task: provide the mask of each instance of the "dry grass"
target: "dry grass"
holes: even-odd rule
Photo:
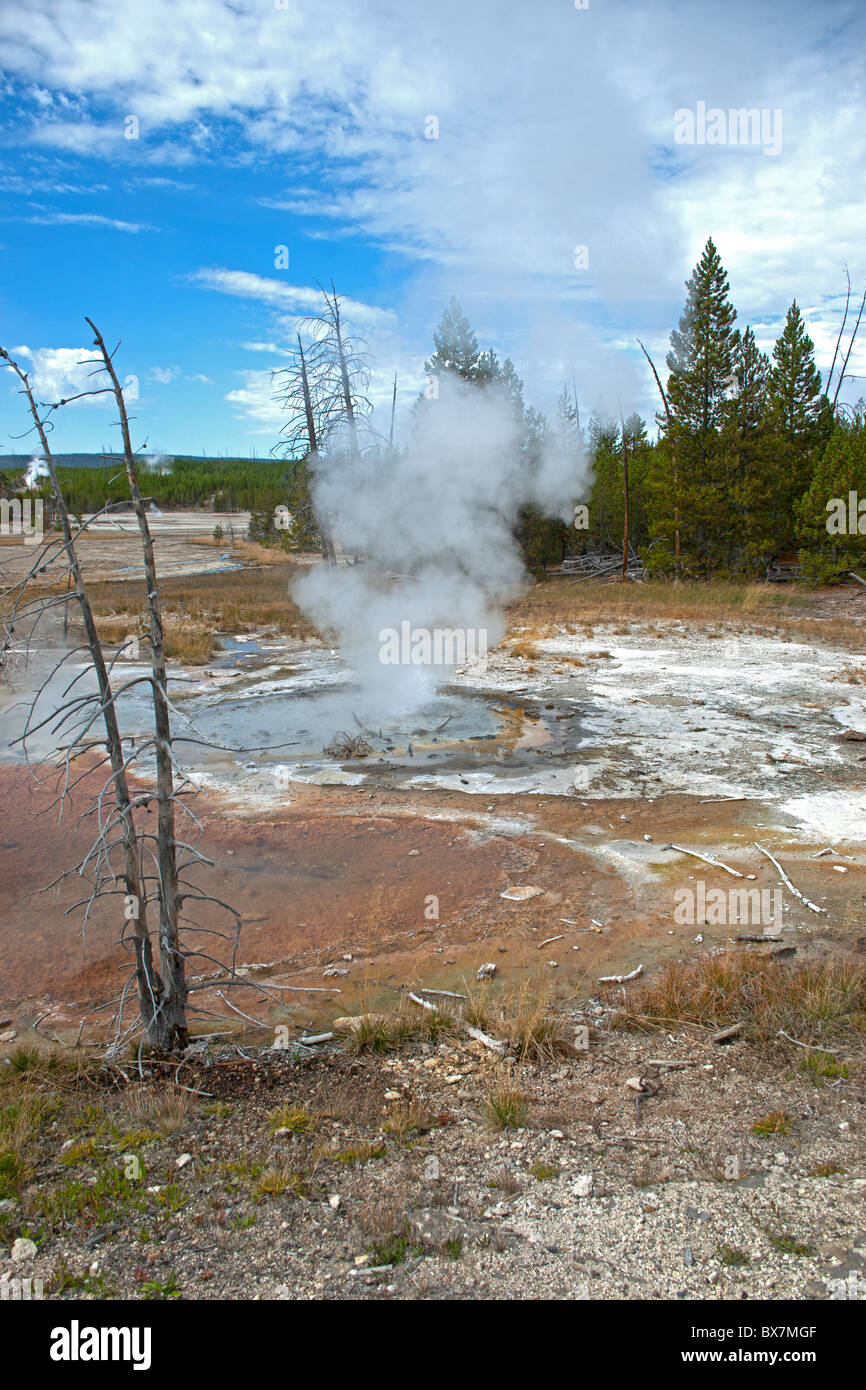
[[[522,1062],[550,1061],[572,1054],[573,1048],[564,1020],[556,1010],[547,979],[538,974],[521,979],[501,994],[496,994],[488,984],[464,980],[463,987],[466,997],[462,1007],[462,1016],[467,1023],[508,1042],[510,1051]]]
[[[215,646],[213,633],[191,623],[170,620],[163,623],[166,658],[188,665],[205,664],[213,657]],[[130,617],[115,618],[97,617],[97,628],[101,641],[106,644],[119,646],[138,633],[140,657],[148,661],[150,652],[149,640],[137,626],[134,615]]]
[[[533,661],[539,659],[540,653],[536,645],[529,641],[522,639],[517,639],[509,643],[508,653],[512,658],[523,659]]]
[[[123,1093],[123,1106],[130,1119],[166,1136],[179,1132],[192,1111],[192,1098],[189,1093],[177,1087],[169,1086],[157,1088],[148,1088],[144,1086],[134,1086]]]
[[[528,1114],[528,1100],[517,1080],[510,1072],[504,1069],[498,1069],[489,1077],[485,1086],[482,1102],[482,1111],[487,1121],[494,1130],[505,1130],[524,1127]]]
[[[254,1197],[259,1198],[288,1194],[300,1197],[307,1195],[309,1186],[303,1172],[288,1164],[280,1164],[262,1172],[255,1182],[252,1189]]]
[[[347,1036],[346,1045],[350,1053],[377,1052],[381,1053],[397,1050],[413,1041],[438,1041],[453,1031],[454,1023],[450,1015],[441,1010],[430,1011],[415,1009],[412,1013],[401,1007],[388,1014],[362,1013],[360,1025]]]
[[[726,618],[734,614],[778,616],[796,610],[801,612],[816,601],[801,590],[765,584],[738,584],[721,582],[685,583],[607,584],[593,581],[583,582],[556,579],[538,585],[508,609],[514,625],[531,623],[540,632],[544,625],[579,622],[585,626],[603,621],[617,621],[621,627],[624,619],[636,621],[658,620],[703,621],[714,618]]]
[[[305,1133],[314,1129],[317,1124],[317,1117],[311,1114],[304,1107],[292,1104],[279,1107],[268,1113],[267,1117],[271,1133],[275,1135],[278,1130],[287,1130],[293,1134]]]
[[[403,1144],[410,1135],[426,1133],[435,1126],[435,1119],[426,1107],[414,1099],[407,1099],[393,1104],[388,1111],[381,1126],[382,1131]]]
[[[842,959],[790,966],[747,951],[738,950],[692,962],[680,961],[668,963],[656,979],[632,992],[619,1018],[623,1024],[663,1026],[672,1022],[687,1022],[718,1029],[738,1021],[746,1024],[746,1037],[765,1044],[774,1040],[781,1029],[803,1042],[815,1044],[837,1039],[860,1040],[866,1033],[866,966]]]
[[[583,637],[592,637],[595,625],[610,624],[617,633],[627,632],[629,623],[641,623],[645,635],[661,638],[671,634],[646,624],[683,623],[684,635],[727,636],[751,632],[764,636],[778,636],[862,652],[866,643],[863,623],[833,615],[831,623],[822,613],[822,596],[797,586],[716,582],[659,582],[627,585],[554,579],[537,586],[507,609],[512,636],[505,638],[505,648],[535,643],[564,629],[574,634],[582,628]]]
[[[301,641],[315,638],[317,634],[290,597],[289,588],[298,571],[292,562],[270,556],[267,564],[224,573],[171,577],[159,584],[164,616],[167,627],[200,628],[211,634],[218,631],[235,632],[268,627]],[[139,628],[139,616],[147,608],[144,582],[94,581],[88,584],[88,591],[96,618],[118,620],[118,640]]]
[[[764,1136],[779,1134],[788,1135],[791,1131],[793,1117],[789,1114],[780,1110],[775,1110],[755,1120],[752,1126],[753,1133]]]

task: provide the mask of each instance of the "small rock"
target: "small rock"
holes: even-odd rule
[[[14,1241],[11,1251],[12,1262],[19,1263],[32,1259],[37,1255],[37,1246],[31,1239],[20,1237]]]
[[[330,1207],[335,1210],[339,1209],[341,1202],[341,1198],[339,1194],[331,1194],[328,1198],[328,1202]]]
[[[384,1100],[389,1101],[396,1101],[401,1099],[401,1092],[394,1090],[389,1090],[385,1092]]]
[[[584,1174],[578,1176],[572,1186],[572,1194],[578,1197],[587,1197],[591,1194],[593,1186],[593,1176],[590,1174]]]
[[[489,962],[481,965],[476,974],[476,979],[480,980],[493,977],[495,975],[497,968],[495,963]]]
[[[0,1043],[5,1043],[13,1041],[17,1036],[17,1030],[13,1028],[5,1031],[0,1035]]]
[[[188,1153],[182,1153],[175,1161],[175,1163],[178,1168],[182,1168],[192,1162],[192,1155]]]
[[[425,1162],[422,1175],[425,1181],[437,1181],[440,1177],[440,1163],[438,1158],[434,1155],[429,1155]]]
[[[694,940],[696,944],[701,944],[703,941],[703,935],[699,933]]]

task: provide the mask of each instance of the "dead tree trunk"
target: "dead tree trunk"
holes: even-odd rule
[[[60,520],[70,576],[82,616],[91,662],[96,676],[123,846],[126,890],[131,910],[124,919],[131,922],[136,962],[136,979],[140,1013],[148,1041],[156,1046],[159,1029],[156,1023],[163,984],[154,966],[151,942],[146,913],[146,896],[142,889],[137,838],[112,688],[74,542],[68,512],[58,479],[43,420],[37,407],[27,375],[7,353],[0,348],[0,353],[20,380],[41,443],[43,460],[47,465]]]
[[[393,387],[389,439],[389,450],[393,449],[394,431],[396,403],[397,385],[397,373],[395,370]]]
[[[157,785],[157,853],[160,963],[163,986],[153,1027],[158,1049],[166,1052],[175,1046],[186,1046],[188,1039],[186,1008],[187,990],[184,961],[180,946],[178,918],[181,902],[178,884],[173,773],[164,634],[152,540],[138,482],[136,458],[132,446],[127,413],[122,388],[102,335],[91,320],[87,318],[104,368],[109,377],[119,413],[126,470],[133,508],[138,523],[143,553],[150,629]]]
[[[318,452],[318,441],[311,393],[309,384],[306,361],[299,333],[298,338],[301,378],[309,445],[309,455],[315,464]],[[323,560],[330,566],[336,566],[336,554],[334,545],[326,519],[322,517],[320,521]]]
[[[675,551],[675,564],[677,573],[679,572],[680,552],[679,510],[678,487],[678,475],[676,455],[673,445],[673,422],[668,400],[652,359],[642,342],[638,339],[639,344],[650,366],[663,402],[669,435],[672,441],[672,452],[674,495]]]

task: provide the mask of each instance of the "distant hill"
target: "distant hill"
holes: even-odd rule
[[[61,468],[112,468],[123,467],[123,457],[116,453],[54,453],[55,464]],[[170,462],[179,459],[188,462],[218,465],[229,460],[221,456],[196,456],[169,453],[165,454],[146,454],[139,456],[148,463],[158,458]],[[38,455],[39,451],[35,450],[25,454],[0,454],[0,471],[15,472],[26,469],[34,455]],[[273,460],[262,459],[242,460],[231,457],[230,462],[238,461],[246,463],[269,463]]]

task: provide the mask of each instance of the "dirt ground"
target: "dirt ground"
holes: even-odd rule
[[[91,770],[58,816],[54,776],[0,760],[0,1081],[36,1087],[34,1145],[0,1207],[4,1246],[34,1230],[38,1249],[0,1267],[0,1276],[42,1278],[52,1297],[350,1299],[540,1298],[833,1299],[866,1297],[862,1048],[824,1075],[809,1069],[796,1042],[713,1044],[711,1030],[674,1023],[646,1035],[621,1030],[616,1009],[634,984],[607,989],[599,977],[634,972],[651,982],[668,961],[696,962],[736,950],[778,952],[780,971],[810,960],[862,960],[866,939],[866,841],[859,810],[863,795],[862,618],[832,594],[793,621],[844,626],[845,644],[810,650],[813,629],[749,632],[723,612],[701,618],[595,615],[590,631],[512,614],[525,649],[494,652],[484,679],[509,701],[502,736],[424,766],[400,747],[345,767],[299,760],[281,791],[268,758],[205,765],[195,808],[209,865],[194,871],[196,885],[235,907],[242,921],[235,986],[219,993],[206,979],[232,950],[226,938],[202,935],[189,965],[196,1039],[180,1066],[148,1062],[144,1100],[133,1057],[118,1056],[92,1090],[39,1071],[53,1045],[63,1058],[99,1056],[130,964],[117,904],[99,903],[82,935],[82,880],[47,887],[90,847],[90,807],[104,777]],[[357,1013],[387,1013],[418,990],[473,993],[480,965],[493,966],[498,991],[530,990],[556,1012],[567,1040],[554,1056],[501,1059],[457,1028],[360,1053],[344,1030],[312,1051],[297,1042]],[[298,641],[290,664],[277,638],[238,675],[240,658],[182,676],[186,688],[266,697],[296,678]],[[760,920],[677,911],[680,894],[782,889],[779,933]],[[216,562],[201,525],[156,535],[168,573],[186,576]],[[118,537],[96,536],[90,546],[91,577],[109,578],[118,564]],[[506,1083],[522,1107],[502,1128],[491,1117],[491,1096]],[[189,913],[198,928],[230,930],[226,916],[202,905]],[[456,682],[471,693],[479,675],[469,669]],[[60,1100],[37,1101],[47,1085],[60,1085]],[[567,1043],[586,1025],[586,1048]]]
[[[808,1076],[794,1046],[763,1054],[742,1039],[721,1047],[700,1030],[679,1028],[647,1038],[615,1031],[606,1005],[595,1003],[569,1017],[591,1025],[587,1050],[519,1069],[513,1082],[524,1108],[504,1130],[490,1116],[495,1063],[479,1044],[452,1037],[354,1058],[338,1047],[295,1061],[288,1052],[208,1053],[185,1064],[173,1094],[124,1083],[115,1069],[98,1093],[65,1088],[49,1110],[29,1182],[0,1208],[0,1224],[10,1242],[25,1223],[39,1242],[0,1262],[0,1277],[38,1279],[50,1298],[415,1300],[540,1299],[835,1300],[866,1299],[866,1242],[862,1067],[841,1083]],[[631,1079],[647,1078],[648,1094],[635,1094]]]

